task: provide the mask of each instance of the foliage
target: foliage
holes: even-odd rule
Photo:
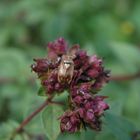
[[[139,48],[140,28],[140,0],[117,0],[119,1],[111,0],[106,1],[104,0],[70,0],[72,1],[64,0],[17,0],[0,0],[0,66],[1,64],[0,73],[0,140],[7,140],[10,134],[20,122],[38,107],[44,100],[44,96],[37,96],[37,92],[39,88],[39,81],[35,82],[36,77],[31,73],[30,66],[34,57],[41,57],[46,55],[46,43],[59,37],[62,36],[68,40],[73,44],[78,43],[91,54],[97,53],[104,58],[107,68],[111,70],[111,74],[114,75],[132,74],[138,71],[140,67],[140,52]],[[104,121],[103,120],[104,126],[102,131],[97,133],[89,130],[84,133],[77,133],[73,135],[67,134],[59,135],[58,140],[69,139],[77,140],[80,139],[111,140],[131,139],[132,135],[136,130],[140,130],[140,110],[139,106],[140,98],[139,90],[140,92],[139,79],[134,79],[136,80],[118,82],[112,81],[99,93],[102,95],[109,95],[108,102],[111,107],[107,114],[105,114]],[[27,132],[34,136],[34,139],[48,139],[44,136],[45,132],[39,115],[30,122],[26,127]],[[29,140],[30,137],[25,133],[21,136],[17,135],[16,139],[18,140],[22,139]],[[65,96],[57,97],[57,100],[64,101],[66,97]]]
[[[56,105],[52,105],[48,106],[43,112],[42,115],[43,123],[45,128],[45,132],[47,136],[50,140],[55,140],[58,136],[60,132],[60,128],[59,124],[60,125],[59,121],[59,117],[62,115],[63,111],[61,107]]]

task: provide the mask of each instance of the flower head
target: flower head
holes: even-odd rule
[[[58,39],[53,42],[49,42],[48,45],[47,50],[48,48],[48,57],[52,59],[57,58],[55,57],[61,56],[66,53],[67,49],[67,45],[66,41],[62,38],[60,38]]]
[[[79,45],[74,45],[69,49],[66,42],[63,38],[59,38],[53,42],[48,43],[47,49],[48,51],[48,57],[41,59],[34,59],[35,63],[32,66],[32,70],[37,73],[38,76],[41,81],[41,85],[43,86],[46,91],[46,96],[52,96],[57,93],[60,93],[66,90],[69,92],[70,100],[70,109],[63,114],[60,118],[60,127],[62,132],[68,132],[72,133],[78,131],[81,127],[79,126],[89,127],[95,130],[101,130],[101,122],[100,118],[104,113],[105,110],[109,109],[109,106],[104,102],[105,96],[94,96],[103,86],[103,85],[109,81],[109,71],[105,70],[103,64],[103,60],[95,55],[90,56],[83,50],[81,50]]]

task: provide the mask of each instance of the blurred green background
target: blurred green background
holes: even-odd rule
[[[31,72],[30,66],[33,62],[33,58],[38,58],[46,56],[46,44],[50,41],[52,41],[59,37],[64,37],[71,44],[79,43],[82,48],[87,50],[89,54],[97,54],[103,58],[106,68],[110,69],[112,75],[132,75],[140,71],[140,0],[0,0],[0,140],[8,140],[11,131],[28,115],[43,102],[44,98],[36,96],[39,88],[39,81],[34,82],[33,78],[37,78],[35,74]],[[112,81],[99,93],[110,97],[106,100],[110,105],[110,109],[104,118],[102,131],[97,133],[89,130],[85,133],[85,137],[78,134],[72,135],[60,135],[58,139],[63,140],[77,140],[81,139],[98,140],[131,140],[134,134],[135,136],[135,140],[140,139],[139,133],[140,129],[140,79],[137,79],[121,81]],[[28,140],[46,140],[45,133],[39,113],[39,115],[30,122],[26,127],[26,130],[33,136],[30,138],[25,135],[16,137],[16,140]]]

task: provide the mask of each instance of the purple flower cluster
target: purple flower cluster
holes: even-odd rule
[[[59,38],[59,39],[53,42],[48,43],[48,57],[41,59],[35,59],[35,64],[32,65],[32,70],[37,73],[42,85],[46,91],[46,96],[52,96],[56,93],[60,93],[64,91],[64,90],[68,90],[70,98],[70,109],[63,114],[60,118],[61,122],[60,121],[61,132],[68,132],[72,133],[77,131],[81,128],[84,127],[84,128],[88,127],[95,130],[101,130],[101,122],[100,118],[103,114],[109,107],[104,101],[107,96],[95,96],[96,93],[101,89],[103,85],[109,81],[109,71],[105,70],[102,63],[102,59],[99,58],[95,55],[91,56],[87,55],[86,51],[81,50],[79,45],[75,45],[70,48],[69,49],[67,44],[63,38]]]
[[[61,128],[62,132],[66,131],[71,132],[75,132],[80,129],[83,125],[83,127],[90,127],[90,128],[98,131],[101,130],[101,122],[100,118],[103,114],[105,110],[109,109],[108,103],[107,105],[103,100],[108,97],[104,96],[93,96],[91,95],[89,87],[90,87],[89,83],[86,85],[82,84],[81,86],[74,86],[72,90],[71,91],[71,102],[73,106],[72,107],[72,111],[69,111],[65,113],[64,114],[61,118],[61,124],[62,122]],[[66,127],[68,126],[63,124],[68,124],[72,127]],[[76,115],[78,117],[76,117],[75,121],[73,121],[73,117],[75,118]],[[79,127],[80,125],[81,127]]]

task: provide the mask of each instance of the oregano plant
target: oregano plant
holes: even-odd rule
[[[59,38],[53,42],[49,42],[47,46],[47,57],[39,59],[34,59],[35,63],[31,67],[33,72],[37,74],[41,84],[38,94],[45,97],[46,101],[36,110],[28,117],[26,118],[16,130],[12,138],[18,133],[24,132],[24,126],[28,124],[32,118],[36,115],[42,110],[45,109],[42,113],[42,120],[45,130],[47,137],[51,140],[56,140],[59,134],[65,132],[70,133],[74,133],[79,131],[83,129],[85,130],[88,128],[97,131],[101,130],[102,123],[101,118],[104,114],[105,110],[109,109],[109,105],[103,100],[107,98],[107,96],[101,96],[97,94],[101,89],[105,83],[109,82],[109,71],[104,68],[102,59],[94,55],[90,56],[83,50],[81,50],[78,44],[71,46],[73,47],[68,47],[67,42],[63,38]],[[61,95],[65,90],[68,94],[67,101],[67,109],[63,111],[64,105],[66,109],[66,105],[62,102],[55,101],[54,99],[56,95]]]

